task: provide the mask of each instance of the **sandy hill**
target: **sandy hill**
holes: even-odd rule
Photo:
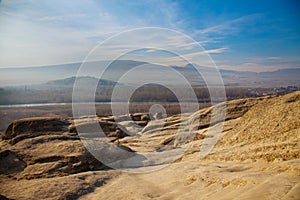
[[[18,120],[11,123],[0,142],[0,189],[1,199],[118,199],[296,199],[300,198],[300,91],[282,96],[252,99],[243,99],[226,102],[227,113],[221,135],[216,135],[208,131],[210,120],[213,116],[212,108],[202,109],[195,113],[173,116],[163,119],[158,116],[154,117],[144,113],[138,113],[130,116],[104,117],[98,118],[87,116],[79,119],[33,118]],[[205,142],[220,137],[211,152],[205,156],[200,156],[200,151]],[[82,143],[93,144],[96,148],[96,156],[100,161],[95,158]],[[103,134],[99,135],[92,127],[96,123],[103,128]],[[215,121],[213,127],[221,126],[222,122]],[[78,134],[82,130],[87,130],[86,135]],[[222,108],[223,104],[216,105],[217,110]],[[193,130],[193,134],[188,134],[186,130]]]

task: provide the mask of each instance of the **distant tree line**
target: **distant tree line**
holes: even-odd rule
[[[42,90],[33,89],[27,88],[26,90],[23,88],[0,88],[0,104],[15,104],[38,103],[61,103],[72,102],[72,89]],[[146,85],[138,88],[133,94],[130,99],[131,102],[170,102],[174,103],[179,102],[175,94],[179,94],[179,96],[183,96],[185,101],[192,101],[194,98],[189,98],[190,94],[187,88],[174,87],[169,89],[165,87],[161,86],[157,86],[153,85],[149,86]],[[252,92],[249,88],[241,87],[226,87],[226,95],[228,100],[242,98],[255,97],[260,95]],[[95,102],[110,102],[112,95],[113,87],[107,87],[103,88],[98,88],[95,95]],[[199,103],[204,103],[210,102],[210,96],[208,88],[204,87],[195,87],[193,89]],[[116,99],[118,101],[125,101],[124,97],[132,90],[129,86],[125,86],[121,88],[121,90]],[[79,101],[90,101],[90,99],[86,99],[86,91],[82,91],[82,94]],[[220,88],[214,88],[214,90],[217,94]]]

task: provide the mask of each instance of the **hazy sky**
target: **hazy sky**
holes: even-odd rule
[[[0,68],[11,67],[40,66],[45,65],[76,62],[82,61],[92,48],[100,42],[122,31],[134,28],[151,27],[169,28],[184,33],[199,42],[212,57],[220,68],[240,70],[259,71],[268,71],[281,68],[290,68],[299,67],[300,59],[300,3],[296,0],[291,0],[229,1],[210,0],[162,1],[155,0],[143,1],[113,1],[74,0],[70,1],[54,0],[35,0],[13,1],[5,0],[0,3]],[[158,42],[156,37],[151,37],[151,42]],[[173,40],[177,44],[185,42]],[[117,46],[110,51],[118,50]],[[190,52],[194,57],[196,52]]]

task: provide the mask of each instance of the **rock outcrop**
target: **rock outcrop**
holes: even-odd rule
[[[181,198],[182,199],[199,197],[200,192],[204,199],[229,199],[233,197],[249,199],[258,197],[259,192],[267,198],[276,199],[291,199],[300,197],[298,192],[300,178],[300,139],[300,91],[285,96],[235,100],[220,104],[200,110],[195,113],[187,113],[156,119],[145,113],[139,113],[116,117],[110,116],[106,117],[86,116],[78,119],[42,118],[29,118],[14,121],[9,125],[0,142],[0,193],[4,198],[15,199],[75,199],[90,192],[92,194],[83,197],[89,199],[97,198],[125,199],[131,197],[138,199],[160,198],[165,199]],[[224,125],[219,140],[216,145],[208,155],[204,157],[198,156],[205,139],[217,137],[208,129]],[[163,166],[171,164],[161,170],[139,175],[126,174],[112,168],[123,169],[131,168],[137,170]],[[213,120],[215,113],[222,110],[226,106],[225,121]],[[224,196],[218,196],[214,191],[223,192]],[[99,133],[99,126],[103,132]]]
[[[17,120],[11,123],[6,130],[2,138],[7,140],[10,139],[12,143],[15,143],[26,138],[35,137],[40,135],[45,134],[47,135],[51,133],[55,134],[56,133],[68,131],[68,127],[70,123],[66,120],[64,120],[57,118],[25,118],[27,119],[23,119]]]

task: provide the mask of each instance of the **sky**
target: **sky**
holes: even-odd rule
[[[88,0],[84,1],[78,0],[67,1],[57,0],[26,0],[22,1],[16,0],[1,0],[0,5],[0,68],[38,66],[82,62],[96,46],[125,31],[147,27],[155,27],[175,31],[185,36],[160,35],[163,31],[146,31],[137,33],[133,32],[121,40],[113,40],[106,45],[106,49],[98,52],[101,58],[110,55],[117,55],[123,52],[122,49],[139,47],[141,43],[146,47],[159,45],[168,49],[180,49],[180,53],[187,58],[200,58],[203,53],[208,54],[219,68],[246,71],[271,71],[284,68],[295,68],[300,66],[300,2],[296,0],[255,0],[251,1],[229,0],[225,1],[211,0],[183,0],[179,1],[161,0],[139,0],[124,1],[118,0],[104,1]],[[153,50],[145,48],[153,60],[169,60],[169,64],[181,64],[175,62],[174,55],[161,53],[154,54]],[[193,48],[199,43],[201,47]],[[201,65],[208,65],[204,61]],[[94,60],[101,59],[96,56]]]

